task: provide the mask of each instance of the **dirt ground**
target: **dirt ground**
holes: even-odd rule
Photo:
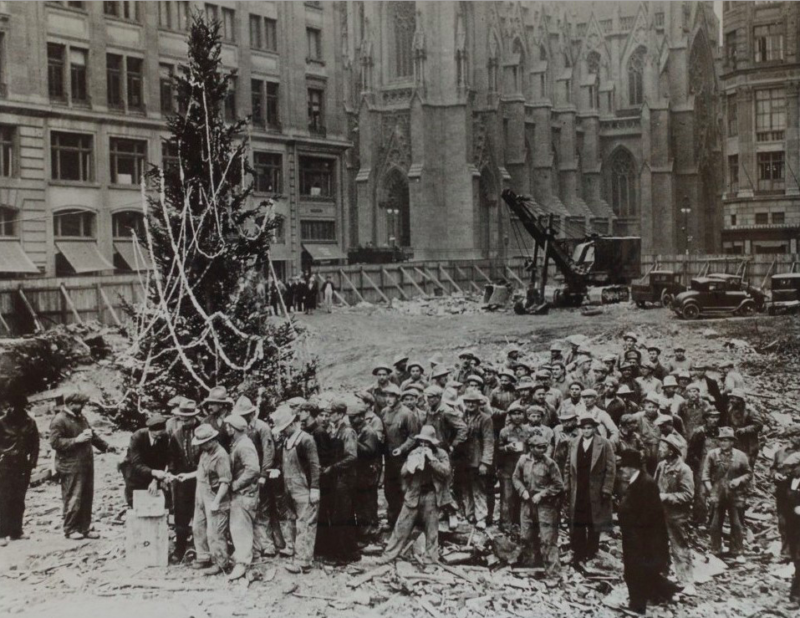
[[[611,588],[620,593],[621,570],[609,567],[595,580],[583,578],[565,567],[562,587],[549,591],[528,573],[475,567],[459,567],[455,574],[434,569],[425,575],[407,563],[355,588],[347,586],[376,567],[374,556],[343,569],[319,565],[307,576],[292,576],[282,568],[280,560],[266,560],[254,566],[259,580],[230,583],[219,577],[206,579],[184,566],[133,571],[125,565],[122,484],[115,465],[122,459],[128,436],[97,416],[91,416],[100,432],[122,451],[119,455],[96,454],[95,526],[103,539],[89,542],[66,542],[61,533],[60,488],[51,481],[30,490],[25,528],[31,538],[0,548],[0,615],[137,618],[194,618],[240,616],[459,616],[602,616],[623,615],[601,603]],[[469,302],[464,313],[414,315],[405,310],[359,307],[298,318],[307,328],[306,352],[319,356],[321,384],[325,390],[348,391],[370,384],[372,364],[403,352],[426,361],[437,351],[451,364],[461,349],[474,347],[482,357],[497,357],[509,342],[520,343],[528,352],[546,354],[551,342],[573,334],[584,334],[594,352],[618,351],[620,335],[629,329],[669,350],[676,341],[687,344],[689,357],[706,362],[734,356],[739,362],[756,406],[769,420],[767,445],[757,466],[757,482],[748,519],[748,563],[729,567],[698,587],[700,595],[655,610],[654,616],[797,616],[785,602],[791,570],[774,555],[777,534],[766,471],[781,423],[800,413],[796,398],[800,389],[797,317],[753,318],[681,322],[665,309],[640,310],[628,305],[606,307],[602,315],[587,318],[572,310],[553,310],[549,316],[519,317],[510,313],[481,313]],[[69,381],[113,393],[120,380],[111,364],[76,371]],[[41,405],[35,411],[41,432],[46,430],[52,414]],[[619,541],[617,537],[609,541],[610,561],[618,555]]]

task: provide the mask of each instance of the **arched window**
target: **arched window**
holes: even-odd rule
[[[144,241],[145,234],[144,225],[144,214],[140,211],[126,210],[112,214],[113,237],[116,239],[130,239],[135,235],[140,242]]]
[[[646,48],[640,47],[634,51],[629,60],[628,66],[629,105],[642,105],[644,97],[644,64],[646,52]]]
[[[394,1],[389,3],[389,7],[393,32],[394,45],[393,45],[395,77],[413,77],[413,41],[416,28],[416,13],[415,2]]]
[[[622,217],[635,216],[637,212],[636,168],[634,160],[630,152],[624,149],[619,149],[613,156],[611,162],[611,190],[612,206],[615,214]]]
[[[586,60],[587,66],[587,70],[588,74],[596,75],[599,76],[600,72],[601,57],[599,52],[595,51],[591,51],[587,56]]]

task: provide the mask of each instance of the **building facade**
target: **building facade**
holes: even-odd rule
[[[723,55],[721,77],[722,84],[725,179],[723,198],[723,251],[733,254],[797,253],[800,230],[800,116],[798,108],[800,89],[800,2],[723,2]]]
[[[347,156],[350,209],[350,246],[408,246],[419,259],[500,257],[519,254],[528,241],[517,229],[499,195],[505,187],[533,197],[539,215],[552,215],[561,236],[577,237],[589,232],[641,235],[644,253],[712,251],[720,246],[722,174],[718,103],[718,22],[711,2],[369,2],[347,0],[341,29],[349,134],[354,146]]]
[[[343,105],[342,55],[339,51],[339,12],[332,2],[0,2],[0,270],[1,276],[94,274],[131,271],[145,267],[132,247],[132,231],[141,225],[142,209],[139,181],[150,164],[161,164],[171,154],[164,149],[165,118],[177,108],[170,76],[187,57],[186,37],[191,11],[202,11],[222,23],[222,62],[227,69],[237,69],[236,83],[226,103],[228,118],[253,116],[250,134],[253,167],[257,170],[255,200],[277,195],[276,210],[286,219],[271,252],[278,270],[285,274],[299,270],[303,256],[340,256],[347,235],[345,154],[348,124]]]

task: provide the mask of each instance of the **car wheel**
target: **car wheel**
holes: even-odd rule
[[[684,306],[682,312],[684,318],[686,319],[693,320],[698,318],[700,314],[699,306],[693,304],[689,304]]]
[[[636,306],[640,308],[645,308],[646,306],[646,302],[644,301],[636,301]]]
[[[674,298],[672,294],[670,294],[667,290],[663,290],[661,296],[661,303],[663,307],[670,307],[672,303]]]
[[[740,315],[745,316],[753,316],[756,312],[756,307],[754,303],[750,302],[744,304],[740,310]]]

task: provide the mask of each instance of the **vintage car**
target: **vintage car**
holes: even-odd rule
[[[780,313],[795,312],[800,311],[800,273],[784,273],[771,276],[771,289],[772,293],[771,300],[767,304],[767,310],[770,315],[774,315]]]
[[[762,289],[751,285],[740,275],[721,273],[710,273],[705,277],[719,279],[729,282],[731,289],[741,289],[749,293],[754,299],[756,303],[756,308],[758,312],[762,312],[766,309],[767,295]]]
[[[754,293],[757,289],[750,286],[739,277],[716,277],[711,276],[693,278],[690,285],[690,289],[679,294],[675,298],[671,306],[679,317],[687,319],[695,319],[703,315],[752,315],[758,310],[759,302],[764,304],[764,295],[758,291],[758,296]]]
[[[643,307],[648,303],[658,303],[668,307],[676,295],[686,290],[686,286],[681,283],[682,274],[667,270],[654,270],[634,282],[630,286],[632,299],[638,307]]]

